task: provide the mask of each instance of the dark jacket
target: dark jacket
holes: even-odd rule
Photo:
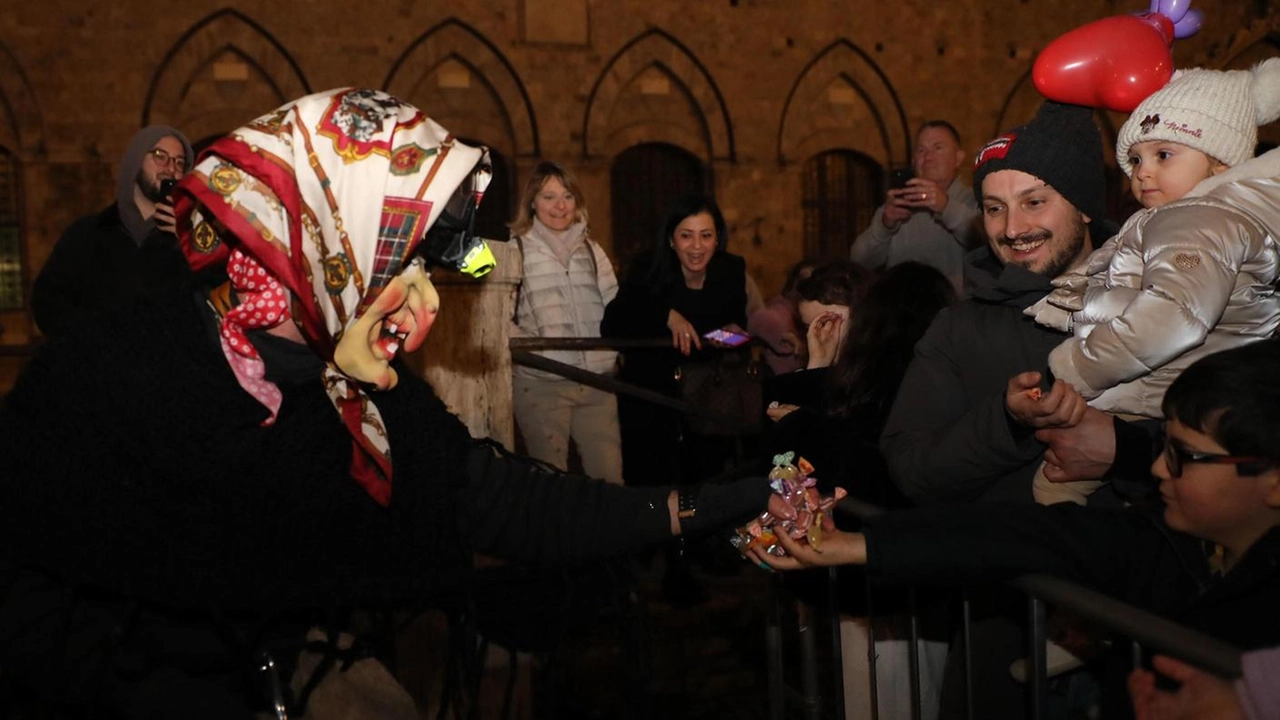
[[[1009,378],[1020,372],[1045,369],[1049,352],[1069,336],[1038,325],[1021,311],[1053,290],[1049,279],[1014,265],[1002,266],[987,247],[969,252],[966,274],[970,299],[941,311],[919,343],[889,415],[880,444],[894,481],[906,496],[918,503],[984,500],[1032,501],[1031,480],[1045,447],[1026,429],[1015,426],[1005,411],[1005,394]]]
[[[646,255],[636,259],[613,301],[607,306],[601,325],[601,335],[612,337],[647,338],[670,338],[670,331],[667,327],[669,312],[675,309],[691,323],[699,334],[733,323],[746,327],[746,263],[741,257],[718,250],[709,262],[703,288],[696,290],[688,289],[676,265],[673,277],[661,278],[656,282],[649,277],[650,258]],[[683,359],[675,349],[630,350],[625,353],[620,378],[671,394],[675,392],[674,369]],[[698,361],[700,353],[696,351],[690,361]]]
[[[204,317],[207,310],[189,302],[144,303],[109,323],[86,325],[46,343],[0,406],[0,455],[8,463],[0,483],[7,501],[0,504],[0,562],[33,566],[70,581],[146,601],[183,607],[259,608],[431,602],[464,579],[473,550],[539,563],[603,555],[670,535],[665,489],[623,488],[542,471],[474,449],[466,429],[413,371],[402,367],[396,388],[375,394],[395,455],[391,504],[387,509],[374,502],[348,474],[353,443],[325,393],[315,355],[296,345],[303,359],[281,358],[278,348],[259,347],[285,397],[277,420],[265,427],[266,408],[241,389]],[[752,502],[763,508],[768,490],[762,481]],[[281,375],[270,368],[301,368]]]
[[[99,213],[78,219],[60,238],[33,285],[31,303],[33,316],[39,329],[47,336],[64,333],[69,327],[104,313],[112,313],[147,297],[162,297],[188,282],[191,272],[173,235],[158,230],[154,220],[142,218],[134,196],[137,178],[146,153],[163,137],[173,137],[183,146],[186,165],[190,168],[195,157],[191,145],[179,131],[166,125],[152,125],[141,129],[132,137],[122,159],[116,182],[115,202]]]
[[[1045,507],[1033,505],[985,504],[954,508],[930,508],[886,514],[867,522],[868,573],[881,580],[917,584],[949,585],[1010,579],[1029,572],[1043,572],[1074,581],[1245,649],[1280,645],[1280,625],[1274,621],[1275,608],[1280,606],[1280,529],[1275,528],[1258,540],[1227,574],[1219,577],[1212,574],[1202,540],[1169,528],[1162,520],[1161,508],[1102,509],[1063,504]]]
[[[149,236],[139,244],[130,236],[121,219],[117,204],[112,204],[97,214],[81,218],[62,235],[35,281],[32,290],[32,312],[37,325],[46,336],[61,334],[74,325],[105,313],[109,314],[131,305],[143,297],[162,297],[187,283],[191,276],[191,271],[172,234],[161,232],[153,227]]]

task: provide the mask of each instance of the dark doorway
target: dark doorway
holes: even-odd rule
[[[664,143],[645,143],[628,148],[614,159],[611,172],[613,256],[620,269],[619,275],[624,277],[625,269],[636,255],[652,248],[656,242],[667,208],[677,199],[687,194],[713,191],[710,174],[700,159],[679,147]]]
[[[884,171],[880,164],[866,155],[849,150],[830,150],[809,158],[804,167],[803,202],[805,257],[822,261],[847,260],[851,243],[869,224],[884,195]]]

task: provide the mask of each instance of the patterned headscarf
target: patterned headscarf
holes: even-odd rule
[[[381,91],[346,88],[304,97],[263,116],[214,143],[178,187],[176,208],[182,248],[194,270],[225,265],[239,303],[223,316],[219,335],[223,350],[242,387],[271,411],[264,425],[273,422],[281,402],[280,390],[265,378],[261,359],[245,332],[293,321],[314,352],[327,362],[323,383],[353,439],[352,475],[374,499],[385,506],[390,500],[392,473],[390,450],[380,414],[359,384],[333,364],[334,349],[345,331],[410,262],[415,248],[456,190],[487,162],[487,152],[461,144],[419,110]],[[475,191],[483,192],[488,173],[477,173]]]

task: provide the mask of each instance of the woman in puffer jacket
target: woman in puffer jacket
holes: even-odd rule
[[[575,175],[555,162],[542,161],[534,169],[523,190],[517,215],[511,226],[513,239],[519,244],[523,258],[523,281],[518,294],[513,337],[598,337],[605,306],[617,294],[617,282],[613,267],[603,249],[589,237],[586,203]],[[544,371],[518,366],[514,370],[513,404],[517,423],[528,454],[563,470],[567,464],[570,438],[576,444],[585,474],[617,484],[624,482],[616,396]],[[612,350],[559,350],[541,352],[544,356],[591,372],[613,374],[617,355]]]

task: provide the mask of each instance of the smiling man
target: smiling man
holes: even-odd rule
[[[1102,146],[1089,109],[1047,102],[1032,121],[992,140],[977,153],[974,169],[975,194],[980,205],[987,245],[966,255],[967,301],[941,311],[917,347],[889,416],[880,444],[894,481],[917,504],[1004,501],[1032,504],[1032,478],[1045,450],[1031,429],[1014,422],[1005,404],[1011,376],[1046,367],[1049,353],[1068,336],[1037,324],[1022,311],[1052,290],[1051,282],[1115,232],[1115,225],[1102,220],[1105,185]],[[985,659],[973,665],[973,705],[983,717],[1019,718],[1025,704],[1021,687],[1009,677],[1009,662],[1023,654],[1026,645],[1017,628],[988,603],[974,603],[974,618],[987,618],[972,628],[973,657]],[[962,665],[955,654],[948,660],[941,701],[944,718],[963,717],[964,698]],[[1046,394],[1045,404],[1067,412],[1062,387]]]
[[[1114,225],[1102,220],[1105,184],[1101,142],[1089,109],[1047,102],[1030,122],[985,144],[975,160],[974,181],[988,244],[967,254],[966,277],[970,299],[941,313],[917,347],[880,442],[896,483],[910,498],[921,503],[981,500],[1032,501],[1030,481],[1044,448],[1028,430],[1012,424],[1004,403],[1009,378],[1021,372],[1045,368],[1049,353],[1066,335],[1037,325],[1023,310],[1052,290],[1051,281],[1112,234]]]

